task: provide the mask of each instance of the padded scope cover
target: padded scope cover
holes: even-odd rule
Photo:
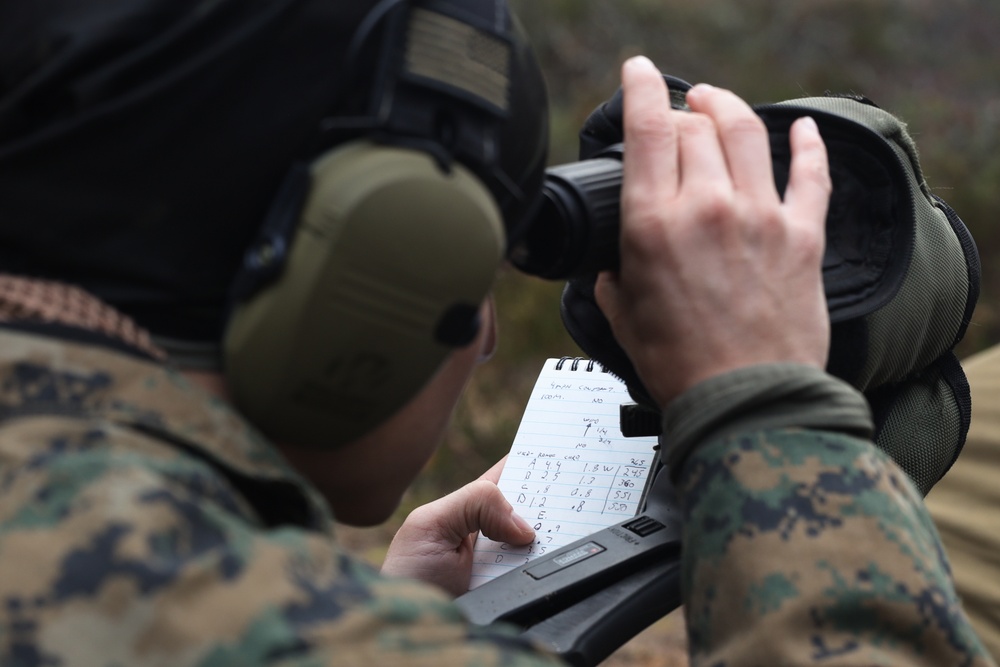
[[[957,458],[969,427],[971,403],[967,381],[953,349],[964,335],[979,295],[980,265],[975,243],[957,214],[927,187],[920,168],[917,149],[903,122],[863,97],[834,95],[793,100],[756,107],[770,134],[775,182],[782,193],[787,184],[790,159],[788,131],[794,120],[807,114],[816,120],[827,147],[834,186],[826,225],[827,245],[822,268],[832,330],[828,371],[866,393],[876,422],[876,444],[892,455],[925,495]],[[593,297],[594,276],[570,280],[563,293],[562,316],[567,329],[583,350],[625,380],[635,401],[652,407],[653,403],[623,350],[619,347]],[[623,141],[621,90],[592,113],[581,132],[581,159],[586,159],[606,147]],[[691,85],[667,75],[673,107],[685,108],[684,95]]]

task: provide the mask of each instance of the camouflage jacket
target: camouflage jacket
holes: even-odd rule
[[[353,665],[552,665],[555,661],[539,654],[502,628],[469,628],[444,593],[419,583],[387,579],[347,556],[336,546],[328,507],[261,436],[221,401],[211,398],[159,363],[122,351],[0,329],[0,664],[5,667],[286,666]]]
[[[127,350],[0,329],[0,663],[6,667],[105,667],[263,665],[525,665],[554,663],[502,628],[470,628],[443,594],[419,583],[386,579],[348,557],[336,546],[326,505],[269,444],[223,403],[202,393],[165,366]],[[863,440],[833,433],[774,428],[716,439],[693,450],[685,469],[685,596],[694,663],[715,665],[840,664],[981,664],[981,650],[959,610],[934,531],[918,498],[900,471]]]
[[[683,511],[683,593],[692,663],[700,665],[993,665],[961,609],[940,540],[916,487],[901,468],[868,440],[872,425],[867,401],[855,389],[817,369],[793,364],[772,364],[736,370],[701,383],[671,403],[663,422],[672,448],[691,452],[670,452],[669,459],[683,464],[677,477]]]

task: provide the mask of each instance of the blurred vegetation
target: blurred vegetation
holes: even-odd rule
[[[588,114],[618,88],[621,61],[634,54],[648,55],[663,71],[694,83],[706,82],[733,90],[753,104],[835,92],[861,93],[905,120],[920,146],[925,176],[931,187],[957,210],[975,236],[983,263],[983,294],[961,352],[968,355],[1000,340],[1000,255],[1000,236],[993,219],[1000,211],[1000,38],[1000,4],[994,0],[802,0],[794,3],[787,0],[617,0],[610,2],[511,0],[540,58],[550,91],[552,137],[551,164],[575,160],[577,132]],[[537,372],[545,357],[580,353],[563,330],[558,313],[561,285],[529,278],[509,270],[502,273],[496,289],[501,337],[496,357],[478,370],[455,417],[453,429],[383,536],[389,534],[412,507],[447,492],[476,477],[507,451]],[[620,664],[675,664],[631,657]],[[370,556],[377,561],[385,545],[370,546]]]
[[[753,104],[833,92],[862,93],[906,121],[919,144],[925,176],[931,187],[954,207],[976,237],[984,267],[982,296],[961,352],[966,355],[1000,340],[1000,270],[1000,235],[992,218],[1000,214],[1000,4],[992,0],[957,0],[945,3],[916,0],[760,0],[748,3],[735,0],[620,0],[604,2],[511,0],[540,58],[549,88],[552,125],[551,164],[575,160],[576,133],[589,113],[618,89],[620,63],[632,54],[647,54],[662,70],[692,82],[707,82],[734,90]],[[479,369],[456,416],[455,427],[422,482],[413,501],[435,496],[476,476],[507,450],[538,368],[546,357],[580,353],[562,329],[558,311],[561,286],[508,271],[501,275],[497,290],[501,343],[494,359]]]

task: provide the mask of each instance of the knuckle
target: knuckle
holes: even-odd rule
[[[801,178],[819,188],[826,194],[830,194],[833,188],[832,179],[830,175],[828,164],[825,155],[816,155],[802,160],[800,171]]]
[[[645,237],[634,237],[621,245],[621,266],[625,269],[634,269],[638,267],[647,267],[659,263],[671,250],[665,234],[652,234]],[[616,315],[620,318],[627,317],[627,313],[619,308],[613,308],[611,314]]]
[[[818,160],[811,171],[812,177],[828,196],[833,190],[833,184],[825,158],[824,160]]]
[[[628,233],[623,234],[620,243],[620,250],[623,257],[630,257],[642,260],[646,258],[658,256],[667,245],[663,220],[658,216],[639,216]]]
[[[656,235],[658,231],[664,224],[669,205],[653,187],[646,189],[634,189],[623,194],[622,207],[623,215],[629,219],[630,224],[621,226],[621,242],[623,246],[635,243],[642,243],[650,237]]]
[[[767,207],[757,211],[751,218],[756,222],[758,227],[766,233],[773,235],[783,235],[786,230],[786,221],[781,211],[776,208]]]
[[[756,115],[741,115],[726,119],[720,122],[719,127],[720,135],[735,137],[744,136],[763,135],[767,132],[766,127],[761,119]]]
[[[734,201],[730,193],[720,188],[711,188],[705,190],[698,201],[699,218],[705,222],[717,225],[733,222],[735,218],[734,213]]]
[[[495,496],[499,495],[502,499],[502,495],[496,485],[490,481],[481,479],[472,482],[467,485],[467,489],[470,502],[478,501],[482,503],[488,503],[495,500]]]
[[[658,206],[658,195],[654,188],[644,187],[630,187],[623,185],[621,192],[621,200],[622,214],[629,216],[646,216],[652,211],[656,210]]]
[[[641,141],[663,141],[672,140],[676,134],[673,126],[664,115],[649,114],[647,115],[642,115],[630,120],[628,129],[631,136],[636,137]]]
[[[801,180],[807,181],[829,193],[832,189],[832,178],[826,148],[821,138],[817,137],[806,140],[793,155],[792,169],[796,172],[795,177]]]
[[[797,249],[804,261],[811,264],[818,263],[824,254],[825,244],[824,234],[821,228],[817,226],[813,228],[804,230],[797,234],[796,241]]]
[[[708,134],[714,134],[716,130],[715,122],[708,116],[704,114],[695,112],[683,114],[683,119],[681,125],[684,133],[693,135]]]

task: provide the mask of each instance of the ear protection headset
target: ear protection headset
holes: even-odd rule
[[[304,446],[331,447],[356,439],[400,409],[430,378],[450,351],[473,342],[479,328],[478,313],[506,249],[508,233],[538,192],[525,190],[505,175],[500,158],[505,124],[511,121],[512,73],[520,44],[517,25],[500,0],[434,0],[419,2],[384,1],[375,6],[358,31],[351,52],[377,51],[366,116],[329,118],[324,129],[339,141],[310,164],[291,169],[233,287],[233,305],[223,343],[224,372],[235,404],[252,422],[275,439]],[[521,168],[539,172],[526,182],[541,182],[545,149]],[[544,93],[541,108],[533,109],[533,122],[545,122]]]

